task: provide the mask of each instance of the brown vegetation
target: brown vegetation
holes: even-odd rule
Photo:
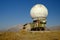
[[[60,32],[58,31],[46,31],[42,32],[44,31],[37,32],[33,32],[29,31],[31,32],[22,30],[18,32],[4,32],[0,33],[0,40],[60,40]]]

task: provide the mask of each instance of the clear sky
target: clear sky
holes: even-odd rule
[[[48,14],[47,21],[47,26],[51,26],[60,25],[60,0],[0,0],[0,29],[8,28],[8,27],[19,24],[23,24],[27,23],[32,22],[32,20],[30,14],[30,10],[32,7],[33,6],[36,4],[42,4],[46,6],[49,12]]]

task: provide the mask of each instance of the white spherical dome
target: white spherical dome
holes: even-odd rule
[[[48,11],[46,7],[44,5],[40,4],[35,4],[37,5],[33,6],[30,12],[31,17],[33,18],[42,17],[47,17],[48,13]]]

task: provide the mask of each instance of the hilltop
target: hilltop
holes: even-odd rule
[[[23,24],[25,25],[15,25],[15,26],[10,28],[7,30],[3,32],[0,32],[0,40],[60,40],[60,26],[58,26],[50,27],[49,30],[41,31],[28,31],[22,28],[25,26],[27,27],[27,25],[30,26],[27,24]]]
[[[38,31],[34,32],[28,31],[30,32],[23,30],[18,31],[20,32],[6,32],[0,33],[0,40],[60,40],[60,32],[58,31]]]
[[[22,29],[24,28],[22,27],[26,27],[26,31],[28,27],[29,29],[30,27],[30,23],[25,23],[27,24],[21,25],[20,24],[15,26],[8,29],[7,31],[11,31],[16,32]],[[60,26],[53,26],[51,27],[46,27],[46,31],[60,31]]]

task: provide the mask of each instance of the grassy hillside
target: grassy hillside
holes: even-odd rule
[[[46,31],[42,32],[44,31],[38,32],[30,32],[22,30],[18,32],[0,32],[0,40],[60,40],[60,32],[58,31]]]

